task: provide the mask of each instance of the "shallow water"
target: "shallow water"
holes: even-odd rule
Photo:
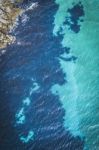
[[[97,1],[91,1],[93,2],[82,0],[81,2],[72,0],[67,2],[63,1],[56,0],[56,4],[57,2],[59,4],[59,8],[55,16],[55,26],[53,32],[56,36],[59,31],[61,33],[59,34],[64,34],[64,37],[62,41],[62,46],[65,47],[70,47],[70,51],[72,56],[73,54],[77,58],[76,63],[67,62],[63,64],[63,60],[60,60],[61,65],[68,78],[67,81],[69,84],[68,86],[64,86],[64,90],[66,91],[66,95],[64,100],[62,96],[64,92],[62,86],[58,89],[59,88],[54,86],[59,92],[63,105],[66,111],[66,115],[69,110],[69,120],[66,116],[64,124],[75,136],[79,134],[82,138],[83,135],[85,138],[85,149],[95,150],[99,149],[99,124],[98,109],[99,105],[98,103],[99,95],[98,97],[99,85],[98,87],[99,81],[99,54],[98,50],[99,48],[98,43],[99,41],[97,37],[98,37],[99,30],[98,25],[99,27],[99,18],[98,14],[99,6],[99,2]],[[75,9],[79,11],[83,16],[80,16],[78,22],[73,20],[78,19],[78,18],[72,16],[74,15],[69,13],[71,12],[75,12],[76,11],[72,9],[79,5],[80,7]],[[70,22],[70,18],[72,18],[72,25],[74,21],[75,22],[75,26],[80,26],[79,31],[77,34],[78,29],[71,28],[71,24],[68,25],[68,19]],[[69,70],[70,74],[68,75],[67,67],[69,64]],[[83,13],[82,13],[81,12],[81,8],[83,8]],[[59,91],[63,91],[61,94]],[[75,96],[72,96],[74,92]],[[71,9],[72,11],[67,11]],[[75,110],[75,113],[72,111]],[[69,93],[69,97],[67,97],[68,95]]]

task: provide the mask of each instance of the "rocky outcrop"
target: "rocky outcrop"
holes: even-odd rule
[[[9,32],[13,27],[15,23],[17,17],[21,14],[23,10],[17,7],[16,8],[16,3],[22,2],[20,0],[16,1],[18,0],[1,0],[0,3],[0,48],[4,48],[8,45],[14,42],[15,41],[15,37],[10,35]]]

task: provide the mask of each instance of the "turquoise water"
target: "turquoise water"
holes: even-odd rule
[[[77,34],[66,25],[66,23],[64,26],[65,19],[70,20],[71,15],[68,11],[68,9],[72,9],[75,5],[79,4],[79,0],[56,0],[56,2],[59,6],[59,8],[55,16],[53,35],[58,36],[58,34],[63,34],[64,36],[62,43],[61,43],[63,47],[70,47],[70,52],[71,53],[67,54],[64,53],[63,57],[67,58],[72,56],[73,55],[77,57],[77,59],[76,63],[73,61],[69,62],[64,61],[63,59],[59,59],[59,61],[63,70],[63,71],[66,75],[66,77],[68,85],[66,84],[62,86],[56,85],[55,84],[52,88],[52,92],[55,94],[59,94],[60,98],[61,101],[65,110],[64,125],[66,129],[68,128],[73,135],[76,136],[80,135],[81,137],[85,137],[86,144],[85,145],[85,149],[90,150],[98,150],[99,148],[99,111],[98,113],[99,105],[99,101],[98,103],[99,97],[99,43],[99,14],[98,16],[99,8],[99,1],[97,0],[82,0],[80,1],[82,6],[83,6],[84,12],[84,16],[81,16],[78,21],[78,25],[80,25],[80,30]],[[79,21],[82,19],[84,21]]]
[[[22,103],[20,107],[15,115],[16,120],[15,125],[15,126],[24,125],[25,124],[27,119],[26,115],[27,113],[26,112],[28,111],[29,107],[31,104],[31,95],[37,91],[38,89],[39,91],[39,85],[32,79],[30,80],[33,82],[32,85],[29,90],[29,94],[27,98],[26,96],[26,98],[22,100]],[[21,135],[19,136],[20,140],[24,143],[27,143],[32,140],[34,139],[34,133],[31,129],[29,132],[28,130],[28,134],[24,136],[25,135]]]

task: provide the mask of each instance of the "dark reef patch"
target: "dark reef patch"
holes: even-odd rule
[[[82,4],[81,3],[80,1],[78,4],[74,5],[73,6],[71,9],[68,9],[68,13],[70,14],[70,17],[66,18],[65,23],[64,21],[64,25],[66,25],[70,27],[70,29],[76,33],[78,33],[80,30],[80,26],[79,22],[83,22],[84,20],[81,18],[84,17],[84,9]]]

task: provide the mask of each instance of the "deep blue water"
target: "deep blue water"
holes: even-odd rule
[[[17,39],[26,44],[19,45],[15,44],[8,46],[7,51],[0,59],[0,131],[0,150],[53,150],[83,150],[83,141],[78,137],[73,137],[69,132],[64,129],[64,110],[58,96],[53,95],[50,90],[53,85],[56,84],[62,85],[66,83],[65,76],[59,64],[58,57],[65,52],[64,51],[68,53],[68,48],[62,48],[61,43],[63,37],[60,35],[56,37],[53,36],[53,28],[54,16],[59,6],[55,4],[54,0],[39,0],[39,6],[35,9],[31,11],[27,11],[26,14],[30,19],[23,25],[21,16],[19,19],[19,24],[15,31]],[[23,101],[27,96],[31,100],[31,104],[29,106],[25,106],[25,115],[26,119],[24,124],[17,124],[15,113],[23,107]],[[20,136],[26,136],[32,130],[34,133],[34,138],[28,142],[24,143],[20,140]],[[30,93],[30,89],[33,88],[33,84],[34,80],[39,87],[35,92]],[[32,3],[29,0],[28,3]],[[76,24],[75,20],[73,24]]]

